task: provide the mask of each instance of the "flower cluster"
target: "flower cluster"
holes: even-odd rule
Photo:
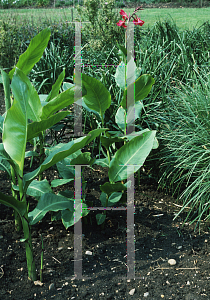
[[[138,7],[130,17],[130,13],[129,16],[121,9],[120,14],[122,15],[123,19],[124,20],[120,20],[117,24],[119,26],[123,26],[121,27],[127,28],[127,26],[125,24],[126,21],[129,22],[132,16],[133,20],[134,18],[133,22],[135,25],[139,25],[142,26],[145,22],[141,20],[136,16],[135,12],[139,10],[140,9],[142,8]]]

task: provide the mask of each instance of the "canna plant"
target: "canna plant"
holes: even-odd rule
[[[159,146],[156,138],[156,131],[147,129],[137,132],[126,134],[127,113],[126,102],[126,97],[127,89],[122,85],[122,89],[124,89],[124,94],[116,115],[115,119],[117,131],[105,131],[101,137],[101,146],[105,148],[106,157],[101,159],[96,159],[93,163],[104,167],[108,167],[109,182],[100,187],[102,192],[100,199],[103,206],[111,206],[120,201],[124,193],[127,189],[127,183],[123,183],[130,174],[127,173],[127,164],[134,165],[134,172],[136,172],[143,164],[152,149],[155,149]],[[104,112],[110,107],[111,101],[111,96],[108,91],[101,82],[82,73],[82,81],[88,94],[83,97],[84,101],[84,107],[86,107],[100,116],[103,128],[104,124]],[[149,75],[141,75],[135,82],[135,119],[139,119],[143,105],[141,101],[148,95],[154,83],[154,79]],[[123,75],[124,73],[120,65],[117,67],[115,78],[116,82],[120,84],[123,82]],[[102,224],[105,221],[106,215],[105,213],[96,215],[98,225]],[[116,143],[122,143],[122,140],[125,144],[121,147],[112,155],[111,154],[117,147],[112,147]],[[134,83],[129,83],[133,86],[134,86]]]
[[[140,117],[143,106],[142,100],[148,95],[154,83],[154,79],[149,75],[145,74],[140,76],[140,72],[135,63],[132,56],[126,66],[127,51],[126,47],[122,47],[118,45],[121,62],[116,69],[115,80],[120,89],[124,91],[123,96],[115,117],[115,125],[116,131],[106,131],[101,134],[99,148],[106,154],[105,158],[92,160],[89,156],[89,161],[85,160],[82,164],[96,164],[109,168],[109,181],[100,187],[101,191],[100,201],[104,207],[111,206],[121,201],[124,201],[123,197],[124,193],[127,189],[128,182],[124,183],[128,176],[132,174],[127,174],[127,164],[134,165],[134,172],[138,171],[143,164],[150,152],[158,147],[158,142],[156,138],[156,131],[151,131],[147,129],[129,134],[126,133],[126,126],[128,117],[127,96],[128,89],[135,89],[135,120]],[[82,84],[86,92],[83,98],[83,107],[89,112],[95,113],[100,119],[103,129],[105,121],[105,113],[109,108],[111,104],[111,95],[104,85],[99,80],[82,73]],[[66,160],[62,162],[62,169],[57,163],[57,167],[61,178],[54,182],[59,185],[64,182],[73,180],[72,160],[69,157],[69,161]],[[124,21],[120,21],[117,25],[126,28],[125,22],[126,18],[128,21],[135,15],[133,23],[141,26],[145,23],[139,19],[135,14],[140,8],[140,7],[135,10],[133,15],[128,17],[122,9],[120,13],[123,17]],[[96,214],[97,225],[104,224],[106,217],[106,212],[103,214]],[[131,74],[127,73],[127,69],[133,71],[135,75],[134,82]],[[124,142],[124,145],[117,150],[115,144]],[[69,83],[63,83],[63,90],[69,89]],[[83,192],[82,201],[85,202],[85,196]],[[86,184],[83,179],[83,191]],[[106,150],[103,151],[103,146]]]
[[[128,117],[127,96],[128,89],[135,89],[135,120],[139,118],[143,107],[142,101],[149,93],[155,80],[149,75],[145,74],[140,76],[140,72],[135,63],[132,56],[127,64],[127,70],[133,70],[135,77],[133,82],[132,75],[126,72],[126,62],[127,52],[126,47],[120,47],[118,44],[122,61],[116,69],[115,80],[120,89],[124,91],[123,96],[115,117],[115,125],[116,131],[107,131],[102,134],[100,138],[100,148],[105,150],[106,157],[101,159],[97,159],[91,163],[96,164],[109,168],[109,181],[100,187],[102,192],[100,198],[101,202],[104,207],[111,206],[120,201],[123,201],[123,195],[127,188],[128,182],[124,183],[128,176],[132,174],[127,174],[127,164],[134,165],[134,172],[136,172],[143,164],[151,150],[158,147],[158,143],[156,137],[156,131],[151,131],[147,129],[129,134],[126,133],[126,126]],[[83,73],[82,76],[82,84],[86,92],[83,98],[83,106],[88,112],[92,112],[99,116],[103,129],[105,121],[104,118],[106,110],[108,110],[111,104],[111,95],[104,85],[98,80]],[[124,21],[120,21],[117,25],[126,28],[125,19],[129,20],[139,8],[138,7],[130,18],[122,9],[120,13],[123,17]],[[98,225],[103,224],[107,215],[105,213],[96,215]],[[63,179],[59,179],[61,185],[63,180],[71,180],[70,173],[65,177],[67,173],[64,174],[60,168],[60,174]],[[144,25],[144,21],[141,21],[137,16],[134,19],[134,24]],[[66,163],[64,167],[70,172],[72,162]],[[124,145],[117,150],[115,144],[124,142]],[[67,89],[68,83],[63,83],[63,90]]]
[[[132,56],[130,56],[130,60],[126,63],[127,53],[126,45],[127,37],[125,39],[125,47],[118,45],[121,62],[116,69],[115,80],[118,86],[124,91],[123,96],[116,114],[115,119],[117,131],[105,131],[101,137],[101,144],[106,149],[107,157],[103,159],[97,159],[94,163],[99,165],[109,167],[108,171],[109,181],[100,187],[102,192],[100,198],[101,202],[104,207],[111,206],[119,202],[123,202],[123,195],[127,188],[129,182],[123,183],[132,173],[138,171],[145,161],[151,150],[158,148],[158,142],[156,138],[156,131],[147,129],[126,134],[126,125],[128,120],[129,108],[127,101],[127,89],[134,90],[135,120],[139,118],[143,107],[142,101],[149,93],[155,81],[150,75],[145,74],[140,76],[140,72],[136,65]],[[82,73],[83,84],[87,92],[83,99],[86,106],[100,115],[103,128],[104,125],[104,114],[111,104],[111,96],[104,86],[97,80]],[[142,8],[138,7],[130,17],[123,10],[119,11],[123,18],[117,25],[126,28],[125,22],[129,23],[132,17],[134,24],[142,26],[145,22],[138,18],[135,13]],[[125,144],[117,150],[111,157],[110,150],[110,146],[123,140]],[[104,224],[106,216],[106,211],[102,214],[96,214],[97,225]],[[127,165],[134,165],[134,169],[127,172]],[[128,70],[132,70],[132,74],[129,73]]]
[[[27,92],[29,101],[27,107],[26,105],[28,126],[27,137],[27,142],[34,144],[35,151],[25,151],[25,157],[33,157],[38,156],[40,165],[44,161],[45,153],[44,154],[45,136],[45,131],[61,120],[69,114],[69,111],[59,111],[74,102],[74,85],[67,91],[59,94],[60,87],[65,77],[65,68],[62,73],[61,73],[53,86],[49,95],[39,95],[27,77],[31,70],[41,57],[46,47],[50,38],[50,30],[47,28],[34,37],[26,51],[21,55],[17,64],[8,74],[1,69],[2,77],[2,81],[4,88],[6,113],[1,118],[1,133],[3,130],[4,119],[8,110],[9,110],[13,103],[14,96],[21,98],[24,90]],[[0,151],[0,169],[7,171],[8,174],[12,182],[12,195],[17,198],[17,193],[18,189],[16,175],[13,166],[9,164],[8,160],[5,158],[4,147],[2,147],[3,151]],[[15,217],[15,223],[17,230],[20,230],[22,223],[18,214],[14,211]],[[40,182],[43,178],[41,172],[39,176]],[[45,186],[47,183],[40,183],[39,186]],[[39,153],[35,150],[39,147]],[[10,94],[11,87],[13,94]],[[19,128],[16,129],[18,132]]]
[[[71,198],[60,195],[56,195],[51,192],[43,192],[38,202],[36,209],[32,212],[29,211],[30,207],[26,196],[37,184],[36,178],[46,170],[60,161],[77,152],[107,129],[97,129],[92,131],[86,136],[78,138],[67,143],[60,145],[50,153],[48,157],[40,161],[39,167],[31,172],[24,174],[24,162],[26,154],[26,147],[27,143],[44,132],[48,128],[56,123],[69,113],[68,111],[60,112],[56,112],[75,102],[74,94],[78,91],[74,85],[58,95],[59,89],[64,77],[64,71],[50,92],[45,101],[41,101],[37,92],[29,80],[27,76],[34,65],[40,58],[49,40],[50,35],[50,31],[47,27],[33,39],[25,53],[21,55],[17,64],[8,74],[2,71],[2,79],[6,96],[6,113],[1,117],[2,125],[2,142],[0,145],[0,162],[4,161],[3,165],[6,166],[10,165],[12,182],[12,196],[6,195],[0,192],[0,203],[13,208],[19,218],[16,220],[19,226],[22,225],[24,237],[21,241],[25,242],[28,276],[33,282],[37,279],[35,266],[30,228],[32,225],[41,220],[48,211],[65,211],[66,220],[71,219],[74,214],[74,197]],[[46,181],[42,181],[38,185],[46,188]],[[10,89],[11,87],[13,98],[10,97]],[[81,96],[81,90],[78,94],[78,100]]]

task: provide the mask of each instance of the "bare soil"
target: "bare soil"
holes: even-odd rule
[[[33,299],[66,299],[111,299],[121,299],[156,300],[160,299],[193,300],[210,299],[210,233],[208,224],[203,225],[199,234],[198,228],[194,231],[195,225],[186,224],[182,227],[185,214],[174,220],[174,215],[181,209],[180,205],[176,204],[174,198],[157,189],[157,182],[146,175],[141,178],[140,185],[135,184],[135,279],[121,279],[127,276],[126,211],[108,211],[104,229],[97,225],[95,217],[97,212],[92,211],[82,221],[83,240],[82,245],[82,258],[83,275],[91,279],[78,279],[74,277],[74,228],[72,227],[66,230],[61,221],[51,221],[49,212],[43,220],[31,228],[34,253],[37,269],[37,274],[39,274],[41,252],[41,233],[44,241],[44,262],[43,285],[38,285],[28,279],[24,244],[19,241],[24,235],[15,231],[13,210],[0,204],[0,299],[28,300]],[[87,180],[86,201],[93,201],[93,206],[99,206],[100,186],[108,180],[107,169],[96,166],[93,172],[86,167],[83,176]],[[5,173],[0,170],[0,192],[11,195],[11,185]],[[55,169],[51,168],[44,175],[50,183],[57,175]],[[34,208],[37,202],[33,197],[27,197],[30,204],[30,210]],[[67,184],[61,188],[67,190],[73,190],[72,184]],[[25,163],[25,171],[31,171],[28,159]],[[169,259],[175,259],[175,265],[169,265]],[[60,189],[54,188],[56,194]],[[3,114],[4,107],[0,105]]]

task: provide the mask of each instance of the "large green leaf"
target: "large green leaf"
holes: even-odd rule
[[[127,65],[126,67],[123,61],[118,65],[115,75],[115,80],[117,84],[121,89],[125,90],[125,84],[128,86],[133,83],[133,71],[135,80],[139,77],[141,71],[138,69],[137,68],[133,58],[132,56],[130,60]],[[125,74],[126,75],[126,79],[125,76]],[[126,71],[126,74],[125,73]]]
[[[70,182],[74,180],[74,176],[73,178],[63,179],[56,179],[51,182],[51,187],[57,187],[65,184]]]
[[[136,81],[129,86],[129,88],[133,88],[134,90],[135,92],[134,98],[135,102],[143,100],[148,95],[151,90],[152,86],[155,82],[153,78],[149,75],[145,74],[141,76],[136,80]],[[124,109],[127,109],[127,88],[124,92],[123,98],[120,104]],[[135,89],[134,89],[134,85],[135,85]]]
[[[97,225],[99,225],[103,224],[106,218],[106,215],[104,214],[97,214],[96,217]]]
[[[33,225],[40,221],[45,215],[47,212],[52,211],[57,211],[67,209],[71,210],[73,213],[74,209],[74,202],[69,200],[70,199],[60,196],[56,195],[52,193],[46,193],[41,196],[41,197],[36,207],[33,211],[28,214],[29,220],[30,225]]]
[[[125,121],[125,114],[126,116],[126,121],[127,119],[127,115],[126,110],[122,107],[120,106],[117,111],[117,112],[115,116],[115,121],[121,130],[124,132],[126,124]],[[141,111],[143,107],[143,103],[139,101],[138,100],[135,104],[135,120],[139,118],[141,113]]]
[[[5,195],[4,194],[0,192],[0,203],[1,203],[7,206],[11,207],[16,210],[19,214],[21,216],[23,216],[25,213],[27,209],[27,206],[26,202],[22,202],[15,199],[14,197]]]
[[[10,79],[7,73],[2,70],[1,69],[2,77],[3,85],[4,89],[5,101],[6,112],[11,106],[10,90]]]
[[[101,141],[103,146],[107,149],[109,149],[110,145],[111,145],[116,142],[122,142],[123,139],[118,137],[114,137],[114,138],[109,137],[101,136]],[[122,134],[119,130],[119,135],[123,135]]]
[[[6,171],[8,174],[10,178],[11,174],[11,170],[9,161],[10,159],[9,155],[7,153],[4,148],[3,143],[0,143],[0,170]]]
[[[118,44],[117,40],[116,42],[117,46],[119,49],[118,54],[121,60],[125,59],[123,58],[126,57],[127,57],[127,49],[123,46]]]
[[[37,122],[33,122],[28,124],[27,131],[27,141],[28,141],[35,137],[39,136],[39,134],[52,126],[57,123],[64,118],[69,114],[69,111],[61,111],[51,116],[47,119]]]
[[[80,205],[76,205],[75,209],[75,213],[74,211],[66,210],[62,210],[61,215],[62,222],[66,229],[67,229],[72,226],[76,223],[82,218],[80,217],[84,217],[90,212],[87,208],[87,205],[84,203],[82,203],[82,214],[81,211],[81,203],[78,204]],[[68,199],[70,200],[74,203],[74,199]]]
[[[137,136],[144,134],[145,132],[149,132],[150,130],[147,128],[140,131],[136,132],[135,131],[129,134],[123,136],[128,140],[129,141],[136,137]]]
[[[120,106],[117,111],[116,115],[115,116],[115,121],[121,130],[124,132],[126,124],[125,125],[125,120],[126,110],[122,107]]]
[[[109,196],[113,193],[115,192],[119,192],[125,190],[123,191],[127,190],[127,189],[126,185],[125,185],[120,182],[119,182],[112,184],[108,182],[105,183],[101,186],[100,187],[101,191],[105,193]]]
[[[91,157],[91,153],[87,152],[83,152],[85,153],[82,153],[75,158],[74,157],[71,161],[71,165],[92,165],[95,159]]]
[[[133,173],[131,169],[128,173],[127,171],[127,166],[132,165],[134,166],[134,173],[142,166],[146,159],[152,149],[156,132],[157,131],[150,131],[143,134],[134,138],[128,143],[123,146],[118,150],[113,158],[110,163],[109,176],[110,182],[120,181],[125,179]]]
[[[70,165],[72,160],[78,156],[78,155],[82,154],[81,150],[78,150],[70,155],[64,159],[58,162],[56,165],[57,168],[60,176],[65,179],[74,179],[75,175],[75,167]],[[63,145],[65,144],[60,144]]]
[[[100,159],[96,159],[94,162],[94,164],[99,165],[103,167],[109,167],[109,164],[107,156],[106,158]]]
[[[28,75],[34,66],[40,59],[41,58],[50,38],[50,36],[51,32],[49,28],[46,28],[33,38],[30,43],[26,51],[21,55],[20,54],[19,60],[16,66],[17,67],[22,70],[25,75]],[[9,72],[9,76],[11,80],[15,71],[15,67]]]
[[[29,186],[26,193],[27,195],[35,197],[38,200],[44,193],[48,193],[52,192],[51,188],[47,180],[45,179],[41,181],[35,180],[33,180]]]
[[[19,78],[22,82],[22,85],[25,84],[26,88],[25,90],[27,94],[27,100],[28,98],[27,105],[27,118],[32,120],[33,121],[38,121],[42,120],[40,118],[42,111],[42,106],[40,100],[40,99],[36,90],[25,74],[20,69],[16,68],[16,74],[18,74]],[[19,98],[21,98],[22,95],[20,90]]]
[[[0,154],[0,170],[5,171],[8,173],[9,177],[11,176],[11,170],[9,162],[4,158],[6,157],[2,157]]]
[[[42,112],[41,119],[46,119],[54,113],[74,103],[74,101],[79,100],[76,97],[76,100],[74,96],[75,92],[77,95],[78,91],[78,88],[80,91],[80,88],[76,86],[74,86],[69,89],[61,93],[50,101],[44,106],[42,108]]]
[[[87,106],[90,109],[95,111],[99,113],[102,119],[106,110],[110,107],[111,103],[111,96],[109,92],[101,82],[94,78],[86,75],[87,74],[82,74],[82,83],[85,87],[87,93],[83,98],[84,102]]]
[[[57,96],[59,92],[61,85],[65,77],[65,68],[59,76],[55,83],[52,87],[52,89],[47,98],[46,97],[46,102],[48,102]]]
[[[63,89],[64,91],[68,89],[73,87],[74,86],[76,85],[68,82],[63,82]]]
[[[153,148],[151,149],[157,149],[159,147],[159,143],[156,137],[155,137],[153,145]]]
[[[27,127],[28,123],[27,110],[27,106],[29,94],[28,91],[28,87],[25,82],[22,81],[20,77],[20,70],[16,69],[13,78],[11,85],[14,97],[13,103],[10,109],[7,111],[3,127],[3,142],[4,148],[9,155],[12,159],[19,167],[22,170],[24,164],[25,152],[27,137]]]
[[[6,113],[2,116],[0,114],[0,131],[2,134],[3,130],[3,124]]]
[[[82,137],[72,141],[64,145],[60,148],[50,153],[49,155],[43,163],[35,170],[34,171],[24,175],[24,182],[27,183],[24,188],[26,189],[28,185],[34,178],[44,171],[63,159],[75,152],[83,148],[99,135],[104,131],[108,129],[102,128],[98,129],[96,129],[90,132],[89,133],[86,137]]]
[[[111,194],[108,199],[107,204],[106,206],[106,194],[102,192],[100,198],[100,199],[102,206],[106,207],[107,206],[113,206],[113,204],[114,204],[120,201],[120,200],[122,196],[122,192],[115,192],[111,193]]]

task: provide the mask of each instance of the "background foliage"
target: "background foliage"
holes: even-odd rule
[[[84,0],[32,0],[1,0],[0,5],[2,9],[16,8],[33,7],[53,7],[51,6],[58,7],[64,7],[69,6],[84,5]],[[179,3],[184,6],[186,5],[193,4],[197,5],[201,7],[205,4],[203,0],[157,0],[159,1],[153,0],[144,0],[140,1],[132,0],[128,1],[124,0],[115,0],[114,2],[113,0],[115,8],[116,7],[122,7],[141,4],[143,3],[147,4],[160,3]],[[210,1],[208,0],[204,1],[207,3]]]

